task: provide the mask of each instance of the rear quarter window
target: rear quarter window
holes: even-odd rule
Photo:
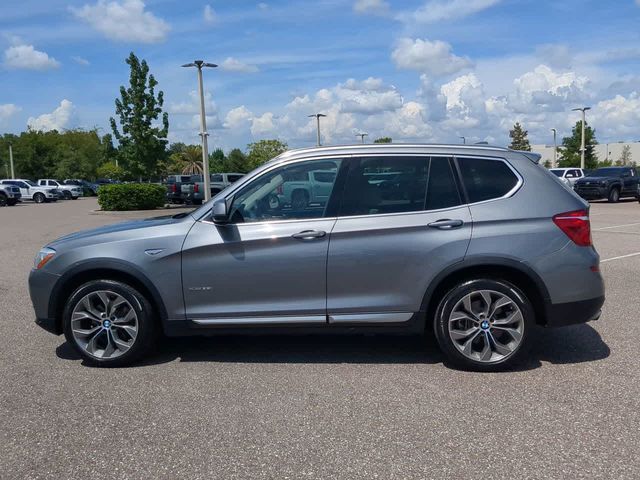
[[[518,183],[518,178],[505,162],[498,160],[475,158],[458,158],[459,165],[464,186],[467,192],[470,203],[474,203],[503,197],[511,191]]]

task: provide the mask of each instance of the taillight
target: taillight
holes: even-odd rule
[[[174,185],[173,183],[171,189],[173,193],[177,192],[177,186],[174,182]]]
[[[196,182],[193,189],[194,193],[198,193],[199,191],[199,186]]]
[[[587,209],[556,214],[553,218],[553,222],[576,244],[580,246],[592,246],[590,223]]]

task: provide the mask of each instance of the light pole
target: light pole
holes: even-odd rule
[[[198,71],[198,81],[200,100],[200,105],[201,125],[200,134],[202,138],[202,156],[203,168],[204,194],[204,202],[210,200],[211,196],[210,186],[209,165],[208,151],[207,138],[208,134],[206,130],[206,122],[203,87],[202,68],[205,67],[216,68],[216,64],[204,62],[203,60],[195,60],[194,62],[182,65],[182,67],[196,67]]]
[[[308,117],[315,117],[317,121],[317,146],[321,146],[320,125],[320,118],[322,117],[326,117],[326,115],[321,113],[318,113],[314,114],[308,115]]]
[[[367,135],[368,137],[368,133],[363,133],[365,132],[354,135],[357,137],[360,137],[361,139],[361,143],[364,144],[364,139]]]
[[[553,133],[553,140],[554,144],[553,155],[553,166],[556,167],[557,165],[557,132],[556,128],[550,128]]]
[[[463,140],[463,144],[466,144],[466,137],[462,136],[458,137]]]
[[[585,169],[585,116],[586,118],[585,112],[591,109],[591,107],[584,107],[572,109],[572,111],[582,111],[581,138],[581,169]]]
[[[12,149],[12,145],[13,144],[9,143],[9,155],[10,163],[11,175],[11,179],[15,179],[14,166]]]

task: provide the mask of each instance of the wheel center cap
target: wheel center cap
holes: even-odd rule
[[[487,330],[489,327],[489,322],[487,320],[483,320],[480,325],[480,326],[483,330]]]
[[[111,327],[111,321],[109,320],[104,320],[103,323],[103,328],[107,329]]]

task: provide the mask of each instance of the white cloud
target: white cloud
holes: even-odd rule
[[[502,0],[429,0],[421,7],[409,15],[401,15],[401,19],[409,19],[419,23],[433,23],[466,17],[474,14],[498,4]]]
[[[386,1],[382,0],[356,0],[353,7],[354,12],[359,14],[382,15],[389,13],[389,5]]]
[[[566,45],[550,44],[546,44],[536,47],[536,55],[542,62],[555,68],[562,68],[566,69],[571,67],[572,57],[569,49]]]
[[[200,97],[198,91],[193,90],[189,92],[189,100],[184,102],[170,104],[167,111],[171,114],[180,115],[189,115],[200,114]],[[217,106],[213,100],[212,95],[210,91],[204,91],[204,101],[206,113],[209,114],[217,111]]]
[[[263,11],[268,9],[269,7],[269,5],[267,3],[261,2],[257,4],[258,8]]]
[[[206,23],[211,24],[215,23],[217,20],[217,15],[213,8],[208,4],[204,6],[203,14],[203,18]]]
[[[253,113],[247,109],[244,105],[231,109],[227,114],[225,118],[224,127],[230,129],[236,129],[244,127],[249,125],[253,118]]]
[[[220,66],[223,70],[232,72],[247,73],[254,73],[259,71],[258,67],[254,65],[250,65],[242,62],[232,57],[228,57],[228,58],[224,60]]]
[[[40,131],[61,130],[68,127],[75,112],[75,108],[71,101],[63,99],[58,107],[51,113],[43,114],[35,118],[33,117],[29,117],[27,124],[30,129]]]
[[[82,57],[78,56],[73,56],[72,59],[73,60],[80,65],[85,66],[89,66],[90,64],[90,62],[86,59]]]
[[[401,38],[392,54],[392,58],[398,68],[415,70],[437,76],[452,74],[460,71],[473,65],[470,59],[454,55],[451,50],[451,45],[445,42],[438,40],[432,41],[425,39],[419,39]]]
[[[277,133],[274,122],[274,114],[270,112],[267,112],[262,115],[258,117],[253,117],[251,125],[251,133],[256,137],[263,135],[277,135]]]
[[[169,25],[162,19],[157,17],[149,11],[145,11],[145,3],[141,0],[114,0],[109,2],[105,0],[99,0],[95,5],[85,5],[80,8],[70,7],[71,12],[78,18],[83,20],[107,37],[113,40],[127,42],[156,43],[164,41],[170,29]]]
[[[22,45],[9,46],[4,53],[5,61],[4,63],[6,67],[14,69],[44,70],[59,67],[60,63],[46,53],[35,49],[32,45]]]
[[[0,104],[0,126],[4,126],[7,125],[10,118],[22,110],[21,107],[11,103],[7,104]]]
[[[617,95],[613,98],[600,101],[594,107],[590,115],[592,118],[591,124],[596,125],[600,124],[605,126],[609,131],[609,135],[614,135],[619,139],[631,138],[636,141],[638,134],[638,126],[640,123],[640,93],[634,92],[626,97],[621,95]]]

